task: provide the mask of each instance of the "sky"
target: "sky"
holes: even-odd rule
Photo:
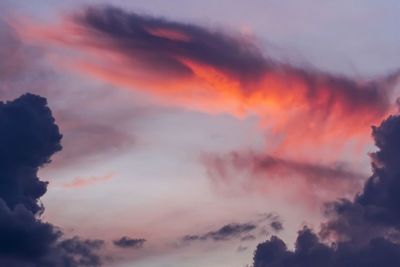
[[[399,22],[400,3],[394,0],[374,1],[366,0],[240,1],[128,0],[104,1],[0,1],[0,185],[0,265],[13,267],[144,266],[274,267],[345,266],[400,266],[399,150],[400,120],[398,114],[400,45]]]

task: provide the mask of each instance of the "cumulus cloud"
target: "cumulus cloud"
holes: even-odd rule
[[[40,180],[37,174],[39,168],[50,162],[50,157],[62,148],[60,142],[62,137],[49,109],[45,98],[31,94],[26,94],[14,100],[6,102],[0,102],[0,225],[0,262],[2,266],[30,266],[35,267],[44,266],[96,266],[100,265],[100,259],[91,251],[101,247],[100,241],[81,240],[77,238],[61,240],[62,233],[58,228],[47,222],[43,222],[40,217],[44,210],[38,199],[46,193],[48,183]]]
[[[288,250],[284,242],[277,237],[273,237],[269,240],[258,245],[254,255],[254,267],[285,266],[330,266],[334,267],[351,266],[385,266],[392,267],[400,265],[400,240],[399,199],[400,187],[399,178],[400,171],[399,158],[400,144],[399,140],[400,132],[400,116],[391,116],[383,121],[379,127],[373,127],[373,134],[378,151],[371,154],[373,175],[366,181],[363,191],[352,200],[343,199],[327,204],[327,215],[329,219],[322,226],[321,231],[318,235],[308,228],[305,228],[299,232],[294,251]],[[331,245],[327,242],[335,241]]]
[[[147,240],[142,238],[136,239],[125,236],[113,241],[113,244],[118,247],[125,248],[129,248],[138,249],[142,248],[144,244],[146,241]]]

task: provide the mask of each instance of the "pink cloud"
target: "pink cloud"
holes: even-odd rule
[[[100,182],[110,180],[115,177],[115,173],[114,172],[107,175],[101,177],[97,177],[93,176],[94,177],[86,178],[76,177],[71,183],[65,184],[64,183],[63,187],[68,188],[76,188],[80,187],[87,186]]]

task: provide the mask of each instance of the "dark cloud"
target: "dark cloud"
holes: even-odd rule
[[[229,224],[222,227],[216,231],[211,231],[206,233],[202,235],[187,235],[183,237],[183,241],[187,242],[199,240],[203,240],[224,241],[229,240],[233,238],[236,238],[242,235],[242,234],[246,234],[252,231],[257,228],[257,225],[250,223],[241,224],[235,223],[231,223],[233,224]]]
[[[258,214],[257,218],[252,221],[244,223],[233,223],[227,224],[215,231],[210,231],[202,234],[190,235],[186,235],[182,237],[179,243],[173,244],[177,247],[188,244],[195,241],[227,241],[235,239],[242,241],[248,241],[256,239],[258,235],[268,235],[271,230],[276,232],[279,231],[279,226],[283,229],[282,223],[279,216],[275,213],[264,213],[262,214]],[[255,231],[258,230],[258,233]]]
[[[115,246],[123,248],[128,248],[139,249],[143,247],[143,245],[146,241],[147,240],[142,238],[138,239],[135,239],[128,237],[125,236],[117,240],[114,240],[113,243]]]
[[[374,126],[372,134],[375,140],[375,143],[379,150],[371,154],[373,175],[366,182],[363,191],[360,195],[357,195],[353,202],[345,199],[328,205],[327,214],[334,217],[323,226],[323,234],[326,236],[337,233],[344,239],[349,238],[364,241],[369,238],[384,235],[386,236],[396,234],[400,229],[400,159],[400,116],[391,116],[383,121],[379,127]],[[351,227],[357,223],[357,228]]]
[[[255,229],[257,226],[253,224],[249,223],[245,224],[232,224],[226,225],[214,232],[209,232],[206,234],[200,237],[200,239],[212,239],[216,241],[222,240],[226,240],[239,235],[243,233],[247,233]]]
[[[91,246],[91,241],[82,241],[77,238],[61,241],[62,232],[53,225],[41,221],[40,216],[44,209],[38,200],[47,191],[47,182],[41,181],[37,175],[39,168],[50,162],[50,157],[56,152],[61,150],[60,142],[62,137],[49,109],[45,98],[31,94],[26,94],[14,100],[6,102],[0,102],[0,244],[0,262],[2,266],[48,267],[53,266],[67,267],[84,266],[98,266],[99,261],[95,262],[90,251],[100,246]]]
[[[50,162],[50,156],[61,149],[60,141],[62,137],[47,106],[46,99],[30,94],[26,94],[15,100],[4,103],[0,103],[0,150],[0,171],[1,175],[0,180],[0,198],[4,200],[8,206],[12,209],[18,204],[22,204],[30,211],[35,214],[43,209],[38,203],[38,199],[46,192],[47,182],[40,181],[37,175],[38,168],[44,164]]]
[[[161,72],[183,76],[192,75],[192,70],[180,59],[186,59],[211,66],[243,79],[254,78],[261,75],[268,67],[269,63],[265,60],[258,49],[243,38],[239,38],[193,25],[173,22],[158,18],[154,18],[126,12],[120,9],[112,7],[96,8],[92,7],[87,9],[84,13],[75,17],[75,21],[88,29],[87,34],[91,34],[98,41],[106,39],[106,42],[96,43],[95,45],[107,49],[115,49],[123,52],[127,55],[141,61],[144,67],[155,68]]]
[[[104,242],[103,240],[82,240],[78,237],[73,237],[73,238],[61,241],[58,246],[64,250],[66,254],[70,255],[75,258],[78,265],[87,266],[101,266],[101,260],[99,256],[92,251],[100,249],[103,246]]]
[[[274,221],[270,223],[271,228],[275,230],[277,232],[283,230],[283,226],[281,222],[279,221]]]
[[[288,250],[284,242],[277,237],[272,237],[269,241],[259,244],[254,254],[254,267],[307,267],[311,266],[342,267],[374,267],[379,266],[392,267],[399,266],[400,262],[400,244],[392,242],[384,238],[375,238],[370,240],[364,245],[360,247],[356,246],[351,242],[343,242],[329,246],[321,242],[316,234],[306,228],[299,232],[294,251]]]
[[[252,222],[240,223],[233,223],[227,224],[215,231],[210,231],[202,234],[192,235],[185,235],[180,241],[181,245],[188,244],[195,241],[228,241],[233,239],[237,239],[241,241],[247,241],[256,239],[256,234],[253,232],[257,229],[261,230],[262,234],[268,234],[269,231],[267,231],[266,226],[274,231],[278,231],[279,226],[283,228],[279,216],[273,213],[267,213],[259,215],[257,219]],[[176,244],[178,248],[180,244]]]
[[[400,218],[399,214],[400,206],[400,140],[400,116],[391,116],[378,127],[373,127],[373,135],[378,151],[371,154],[373,175],[367,180],[361,194],[357,195],[353,201],[346,199],[327,204],[327,211],[328,221],[322,225],[322,231],[317,235],[307,228],[300,231],[296,242],[295,251],[289,251],[283,241],[276,237],[272,237],[269,241],[259,244],[254,255],[254,267],[284,266],[289,267],[294,266],[298,267],[305,266],[359,267],[378,266],[392,267],[400,265]],[[326,244],[330,240],[336,240],[331,246]]]

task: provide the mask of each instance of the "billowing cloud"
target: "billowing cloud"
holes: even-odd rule
[[[0,217],[0,266],[58,266],[62,267],[73,266],[96,266],[100,264],[99,258],[94,262],[87,258],[93,254],[86,253],[99,248],[100,244],[94,247],[90,245],[92,241],[77,238],[61,240],[62,232],[56,227],[39,219],[44,210],[38,199],[46,193],[48,183],[40,180],[37,174],[39,168],[50,162],[50,157],[56,152],[61,150],[60,141],[62,137],[49,109],[45,98],[30,94],[26,94],[14,100],[6,102],[0,102]],[[85,247],[87,252],[79,252]]]
[[[118,247],[125,248],[129,248],[138,249],[142,248],[144,244],[146,241],[146,239],[140,238],[132,238],[125,236],[113,241],[113,244]]]
[[[46,99],[33,95],[27,94],[15,100],[4,103],[0,102],[0,156],[2,159],[0,163],[0,170],[3,174],[0,180],[1,185],[0,190],[0,197],[10,208],[14,208],[17,204],[21,204],[34,214],[36,214],[44,209],[38,203],[38,199],[46,192],[47,182],[40,181],[36,175],[39,168],[50,161],[50,156],[61,149],[60,141],[62,137],[55,123],[50,111],[46,106]]]
[[[254,267],[285,266],[330,266],[334,267],[351,266],[385,266],[392,267],[400,265],[400,245],[399,241],[400,228],[399,203],[400,185],[399,178],[400,171],[399,158],[400,144],[399,140],[400,132],[400,116],[391,116],[378,127],[373,127],[373,135],[378,151],[371,154],[373,175],[366,181],[363,191],[352,200],[344,199],[328,204],[327,209],[328,221],[322,224],[322,229],[318,236],[309,229],[305,228],[299,232],[294,251],[288,250],[284,242],[276,237],[258,245],[254,255]],[[330,241],[334,241],[333,245],[326,245]]]
[[[85,73],[114,84],[142,91],[161,97],[166,105],[176,105],[187,108],[201,110],[208,113],[227,112],[240,117],[249,112],[259,115],[262,119],[262,125],[284,135],[284,139],[277,150],[290,153],[293,147],[330,145],[330,149],[338,149],[341,140],[364,134],[370,125],[379,121],[387,112],[390,107],[389,97],[391,85],[396,79],[398,75],[391,75],[371,81],[362,80],[329,74],[308,68],[302,68],[271,60],[260,51],[253,37],[210,29],[190,24],[175,22],[127,12],[114,7],[90,7],[68,18],[59,25],[44,25],[38,26],[33,23],[20,23],[16,27],[25,39],[44,45],[50,43],[70,49],[75,53],[68,53],[68,59],[56,54],[54,60],[69,69]]]

